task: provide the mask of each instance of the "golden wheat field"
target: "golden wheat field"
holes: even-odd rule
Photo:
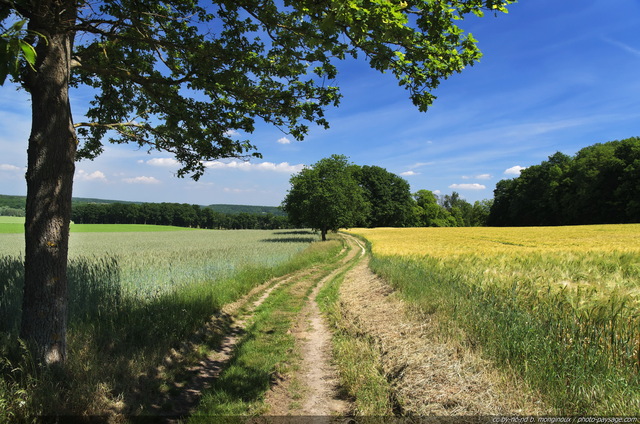
[[[623,252],[640,253],[640,224],[617,225],[570,226],[560,227],[513,227],[503,228],[481,227],[449,228],[394,228],[352,229],[353,233],[363,236],[371,242],[374,254],[387,255],[419,256],[428,255],[440,258],[469,254],[478,255],[490,255],[506,253],[515,255],[531,253],[552,252],[600,253]]]
[[[538,287],[542,290],[559,289],[570,291],[580,290],[589,292],[587,296],[581,296],[580,303],[609,297],[613,293],[640,305],[640,224],[569,226],[561,227],[513,227],[503,228],[481,227],[453,228],[396,228],[352,229],[352,233],[361,235],[371,242],[374,255],[410,257],[416,258],[429,257],[458,270],[475,285],[490,286],[519,283]]]
[[[502,228],[397,228],[353,229],[351,233],[363,236],[372,243],[372,269],[398,290],[406,300],[415,304],[426,313],[460,326],[473,346],[480,346],[496,362],[513,369],[541,393],[563,414],[640,414],[640,224],[583,226]]]

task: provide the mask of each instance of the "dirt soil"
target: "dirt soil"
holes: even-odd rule
[[[357,255],[363,253],[356,245],[353,240],[349,240],[349,251],[339,268],[323,279],[315,286],[307,303],[299,315],[298,321],[292,332],[296,339],[299,348],[300,360],[295,375],[288,376],[272,387],[266,397],[265,402],[268,406],[268,416],[322,416],[327,417],[348,415],[350,408],[350,404],[342,395],[340,388],[338,373],[332,361],[331,348],[331,333],[321,313],[316,299],[319,292],[325,284],[333,278],[352,259]]]
[[[365,252],[363,246],[354,238],[350,237],[346,239],[348,252],[335,270],[321,280],[314,288],[306,305],[301,312],[296,325],[292,332],[296,338],[299,349],[300,358],[295,374],[288,376],[275,385],[267,394],[265,402],[268,406],[267,416],[314,416],[319,417],[344,416],[349,414],[351,406],[340,390],[339,378],[337,370],[332,361],[331,348],[331,333],[317,303],[317,295],[324,285],[333,278],[356,257],[362,257]]]

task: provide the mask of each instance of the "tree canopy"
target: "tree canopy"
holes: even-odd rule
[[[415,225],[415,218],[413,209],[414,205],[411,196],[409,182],[381,167],[365,165],[357,168],[354,175],[359,185],[363,188],[369,211],[365,221],[359,224],[368,227],[403,227]]]
[[[75,224],[129,224],[166,225],[197,228],[218,229],[281,229],[290,227],[287,216],[269,213],[247,212],[223,212],[217,211],[210,207],[196,205],[172,203],[85,203],[75,203],[72,210],[72,219]],[[0,214],[3,209],[0,205]]]
[[[205,171],[207,161],[219,158],[261,156],[250,139],[233,136],[238,133],[251,134],[257,119],[274,125],[300,140],[313,122],[327,128],[324,110],[339,103],[340,91],[332,84],[337,74],[336,60],[363,55],[375,70],[392,72],[420,110],[426,110],[440,81],[478,60],[481,54],[472,35],[466,33],[456,24],[467,14],[481,15],[486,11],[502,11],[513,0],[418,0],[395,2],[384,0],[250,0],[201,2],[197,0],[39,0],[0,0],[0,79],[4,82],[7,76],[30,93],[33,117],[28,149],[25,242],[25,282],[21,336],[28,341],[37,359],[45,363],[63,363],[66,357],[67,269],[68,238],[75,159],[96,157],[103,151],[103,142],[132,143],[146,149],[171,152],[182,165],[177,174],[198,177]],[[87,109],[73,115],[68,90],[86,86],[95,94]]]
[[[482,226],[486,225],[492,201],[490,200],[477,201],[472,205],[464,199],[455,191],[450,195],[436,195],[431,191],[422,189],[413,194],[415,202],[416,226],[435,227],[461,227]]]
[[[95,96],[88,110],[82,111],[87,119],[73,124],[82,143],[77,153],[77,158],[92,158],[102,152],[104,139],[119,143],[131,142],[147,148],[172,152],[182,164],[179,175],[192,174],[197,178],[205,169],[204,161],[225,157],[260,156],[250,139],[239,140],[230,136],[232,130],[252,133],[256,118],[272,123],[300,139],[306,134],[308,121],[327,127],[323,112],[326,106],[339,104],[339,88],[329,83],[337,76],[336,60],[364,55],[375,70],[391,72],[408,91],[412,101],[421,110],[426,110],[435,97],[432,93],[441,80],[478,60],[481,54],[472,35],[465,33],[456,23],[467,14],[481,15],[486,11],[505,11],[510,0],[468,0],[393,2],[387,1],[290,1],[256,0],[201,2],[193,1],[47,1],[35,3],[24,0],[3,0],[1,59],[7,67],[0,76],[3,80],[8,74],[29,91],[37,81],[36,74],[54,70],[43,66],[61,35],[69,39],[71,49],[64,65],[69,87],[87,86],[95,89]]]
[[[494,202],[489,219],[489,225],[508,226],[606,224],[640,222],[640,138],[633,137],[625,140],[599,143],[583,148],[572,157],[558,152],[539,164],[524,169],[518,178],[498,182],[494,194]]]
[[[313,165],[292,176],[290,180],[291,187],[282,204],[283,209],[287,214],[289,219],[294,225],[311,227],[321,232],[322,240],[326,240],[326,236],[329,231],[336,231],[341,228],[349,228],[366,221],[367,217],[369,204],[366,200],[364,190],[358,183],[354,175],[358,168],[350,163],[344,155],[332,155],[331,157],[322,159]]]

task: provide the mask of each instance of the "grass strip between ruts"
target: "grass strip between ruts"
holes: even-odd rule
[[[264,396],[279,375],[286,374],[295,361],[295,339],[290,331],[314,286],[332,270],[338,257],[335,257],[324,266],[322,271],[300,280],[293,280],[284,284],[273,291],[265,301],[256,309],[243,337],[237,346],[228,366],[210,388],[204,393],[197,411],[189,418],[188,423],[209,423],[212,416],[226,417],[258,415],[265,412]]]

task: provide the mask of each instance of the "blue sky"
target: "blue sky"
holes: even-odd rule
[[[279,205],[288,190],[290,174],[333,154],[344,154],[358,165],[377,165],[404,177],[414,190],[427,189],[444,194],[456,191],[469,201],[491,198],[497,181],[515,176],[519,169],[539,163],[557,151],[571,155],[585,146],[640,135],[640,0],[522,0],[510,7],[510,14],[465,20],[460,25],[477,39],[484,55],[480,62],[440,84],[434,105],[425,113],[419,113],[392,75],[372,71],[365,62],[352,60],[340,64],[337,82],[344,95],[341,106],[326,113],[332,128],[312,127],[306,141],[298,142],[274,128],[260,124],[250,137],[264,158],[248,162],[230,161],[216,162],[198,182],[174,177],[177,167],[169,154],[156,152],[150,155],[134,146],[106,146],[104,153],[94,161],[80,161],[76,169],[74,196],[134,201],[195,203],[204,205],[218,203],[265,205]],[[25,195],[24,177],[27,141],[30,127],[30,107],[27,95],[7,83],[0,90],[0,194]],[[74,114],[81,118],[87,93],[73,92]]]

